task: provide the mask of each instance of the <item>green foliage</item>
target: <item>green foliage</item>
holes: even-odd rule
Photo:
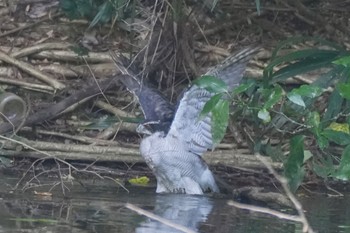
[[[125,13],[130,11],[129,2],[128,0],[60,0],[60,7],[65,14],[71,19],[79,19],[83,18],[85,19],[92,20],[89,27],[93,27],[98,24],[103,24],[109,22],[113,19],[121,19],[125,18]]]
[[[337,88],[339,92],[340,96],[348,100],[350,99],[350,83],[339,83],[337,86]]]
[[[302,183],[304,176],[305,173],[303,165],[304,161],[304,138],[302,135],[298,135],[293,137],[290,141],[290,152],[287,160],[284,165],[285,171],[284,169],[284,174],[287,179],[288,179],[288,183],[290,188],[292,192],[296,191],[300,184]]]
[[[349,131],[350,117],[350,57],[348,52],[338,45],[318,38],[300,37],[289,39],[281,43],[273,52],[272,59],[264,70],[262,80],[244,80],[229,96],[235,103],[235,110],[230,114],[251,126],[254,134],[249,136],[254,140],[254,149],[261,153],[270,154],[284,162],[284,174],[288,179],[291,190],[295,191],[302,182],[305,172],[304,163],[308,163],[311,170],[321,177],[331,177],[344,180],[350,180],[350,136]],[[213,81],[211,76],[201,86],[215,94],[205,107],[202,114],[221,111],[221,115],[217,114],[215,121],[226,121],[223,110],[215,107],[221,101],[228,96],[226,87],[218,81]],[[320,73],[319,77],[310,84],[290,85],[283,83],[286,79],[305,74],[311,71]],[[291,138],[289,144],[290,152],[288,156],[284,156],[281,150],[272,150],[273,146],[269,144],[268,138],[272,138],[277,134],[281,143],[287,139]],[[306,41],[313,41],[318,46],[288,53],[282,56],[277,56],[282,49]],[[334,146],[344,148],[343,153],[339,154]],[[305,145],[312,145],[312,147],[304,149]],[[226,128],[222,127],[222,132]]]
[[[206,75],[205,75],[200,78],[195,80],[193,83],[194,84],[202,88],[203,88],[212,93],[220,93],[227,92],[228,87],[227,86],[222,80],[215,78],[217,77]]]
[[[216,78],[212,76],[202,76],[202,77],[194,81],[194,85],[196,85],[201,88],[205,89],[210,92],[214,94],[209,101],[205,104],[201,113],[199,117],[202,118],[211,113],[212,127],[212,131],[213,141],[214,145],[219,143],[221,141],[225,134],[228,123],[229,115],[229,102],[227,98],[223,98],[229,93],[227,91],[228,87],[223,81]]]
[[[335,177],[342,180],[349,180],[350,178],[350,145],[348,145],[344,150],[342,156],[338,170],[334,173],[334,177]]]

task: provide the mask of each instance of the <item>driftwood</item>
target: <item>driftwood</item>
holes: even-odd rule
[[[12,142],[5,140],[0,140],[0,144],[2,144],[2,148],[0,151],[0,155],[5,156],[10,156],[22,158],[24,157],[39,158],[50,158],[49,154],[53,158],[57,158],[65,160],[74,160],[79,159],[87,161],[105,161],[116,162],[139,163],[143,163],[144,161],[139,152],[138,148],[119,146],[105,146],[81,145],[58,143],[41,142],[28,140],[24,140],[21,142],[23,147],[20,150],[17,143]],[[256,157],[252,155],[245,149],[233,149],[229,150],[219,150],[212,152],[207,152],[204,156],[204,160],[210,165],[222,165],[235,167],[254,168],[258,168],[260,169],[265,167]],[[270,161],[274,168],[279,170],[283,167],[281,163],[273,163]],[[25,146],[36,148],[38,151],[27,150]]]

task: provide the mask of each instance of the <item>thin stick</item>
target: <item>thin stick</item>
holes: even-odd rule
[[[267,208],[256,206],[246,204],[242,204],[231,200],[227,204],[235,207],[240,209],[244,209],[262,213],[269,214],[277,217],[281,219],[284,219],[292,221],[299,222],[303,223],[303,221],[300,217],[300,216],[286,214],[278,211]]]
[[[54,18],[57,17],[61,16],[62,14],[63,13],[58,13],[56,14],[51,16],[45,17],[45,18],[31,24],[23,25],[25,26],[19,27],[14,29],[0,34],[0,37],[8,36],[8,35],[24,30],[35,26],[41,23]]]
[[[126,203],[125,206],[127,208],[138,213],[138,214],[143,215],[159,222],[175,229],[186,233],[196,233],[193,230],[181,225],[174,223],[169,220],[154,214],[148,211],[142,209],[132,204],[128,203]]]
[[[36,69],[36,68],[29,64],[14,58],[1,51],[0,52],[0,60],[1,60],[7,63],[15,66],[27,73],[49,84],[56,89],[61,89],[65,88],[65,85],[52,77]]]
[[[285,178],[280,176],[272,167],[270,163],[266,161],[266,159],[262,156],[256,153],[256,157],[264,164],[271,174],[273,174],[276,179],[280,182],[285,192],[288,197],[292,202],[294,204],[295,208],[297,211],[303,225],[303,232],[307,232],[312,233],[314,232],[309,223],[305,215],[301,204],[296,198],[290,190],[288,186],[287,181]]]
[[[11,78],[12,79],[0,77],[0,83],[5,83],[7,84],[21,86],[25,88],[39,89],[39,91],[42,90],[53,92],[54,90],[54,88],[50,86],[33,83],[26,82],[18,80]]]

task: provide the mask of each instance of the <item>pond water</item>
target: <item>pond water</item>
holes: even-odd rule
[[[131,187],[128,192],[115,186],[105,184],[97,180],[94,184],[83,187],[77,184],[70,186],[70,191],[65,198],[58,193],[50,197],[35,195],[33,191],[11,193],[11,188],[18,180],[3,177],[0,182],[0,232],[136,232],[181,232],[156,221],[148,218],[126,208],[124,203],[130,203],[135,205],[173,222],[187,227],[196,232],[234,232],[241,233],[272,232],[287,233],[303,232],[300,224],[279,219],[263,214],[238,209],[227,205],[228,199],[203,196],[181,195],[170,194],[166,195],[154,194],[154,188],[136,187]],[[315,231],[320,232],[350,232],[350,196],[339,198],[328,198],[323,195],[304,196],[300,198],[309,220]]]

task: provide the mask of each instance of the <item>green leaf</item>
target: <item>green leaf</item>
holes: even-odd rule
[[[311,127],[310,130],[315,136],[319,147],[323,150],[329,146],[329,142],[327,138],[322,135],[321,134],[322,128],[320,124],[320,116],[318,112],[314,111],[308,114],[306,121],[307,125]]]
[[[263,108],[265,109],[269,109],[271,108],[277,103],[281,100],[283,92],[282,88],[278,85],[277,85],[272,89],[265,89],[263,94],[266,95],[268,95],[267,100],[265,103]]]
[[[338,59],[333,62],[334,64],[341,65],[347,67],[349,67],[350,65],[350,56],[346,56],[342,57]]]
[[[255,85],[255,82],[248,82],[250,83],[245,83],[241,84],[233,90],[232,94],[234,95],[242,93],[246,91]]]
[[[329,140],[338,144],[339,145],[349,145],[350,143],[350,135],[347,133],[341,131],[337,131],[330,129],[325,129],[321,134]]]
[[[338,90],[337,89],[333,91],[329,98],[329,99],[326,111],[322,119],[323,122],[326,122],[338,115],[341,110],[342,105],[344,100],[341,96]]]
[[[296,75],[301,74],[312,71],[318,69],[324,68],[333,65],[331,64],[332,58],[320,58],[318,59],[310,59],[302,60],[302,61],[287,65],[287,66],[280,69],[276,72],[272,74],[270,78],[271,78],[270,82],[271,84],[282,81],[288,78],[293,77]]]
[[[348,145],[344,150],[342,156],[339,167],[337,171],[334,175],[337,179],[345,180],[349,180],[350,176],[350,145]]]
[[[280,57],[277,57],[272,61],[270,63],[265,69],[268,70],[272,70],[274,66],[279,65],[283,63],[289,62],[302,59],[311,58],[315,59],[318,58],[331,58],[334,59],[339,53],[339,51],[332,50],[318,49],[306,49],[304,50],[296,51]],[[331,59],[329,60],[332,61]]]
[[[263,120],[264,123],[269,123],[271,121],[271,117],[269,112],[265,109],[261,109],[258,113],[258,118],[262,120]]]
[[[321,88],[317,86],[307,85],[301,85],[300,87],[292,90],[292,93],[298,94],[298,95],[307,97],[312,98],[314,98],[320,96],[322,93],[323,92]]]
[[[330,155],[326,154],[325,157],[320,156],[318,159],[319,159],[321,163],[312,162],[312,168],[315,173],[319,176],[323,178],[326,178],[332,174],[336,173],[335,172],[335,168],[332,159]]]
[[[212,93],[222,93],[227,92],[228,88],[228,87],[225,82],[213,76],[207,75],[205,75],[200,78],[195,80],[193,83],[201,88],[203,88]]]
[[[301,96],[298,94],[291,92],[287,94],[287,98],[293,103],[303,107],[304,108],[306,107],[305,103]]]
[[[313,155],[311,151],[309,150],[305,150],[304,152],[304,156],[303,163],[304,163],[308,160],[313,157]]]
[[[318,112],[314,111],[308,114],[307,120],[307,124],[312,127],[314,128],[318,128],[320,124],[320,116]]]
[[[202,112],[201,112],[199,117],[200,121],[202,119],[208,114],[213,111],[218,103],[222,97],[222,92],[211,97],[212,98],[208,101],[206,103],[203,108]]]
[[[329,145],[329,140],[325,137],[322,135],[320,135],[316,137],[316,140],[318,145],[321,150],[322,150],[328,147]]]
[[[304,137],[300,135],[296,136],[294,136],[290,141],[290,152],[287,160],[285,164],[284,165],[284,174],[288,181],[289,186],[292,192],[295,192],[301,183],[302,183],[304,176],[305,173],[303,165],[304,159]]]
[[[268,66],[264,70],[264,77],[271,81],[275,82],[280,81],[289,77],[315,69],[322,68],[328,64],[331,65],[335,57],[339,55],[340,51],[317,49],[304,49],[306,50],[296,51],[280,57],[277,57],[270,62]],[[276,66],[287,63],[294,62],[292,61],[296,62],[281,69],[274,73],[273,68]]]
[[[344,50],[344,48],[340,45],[336,43],[326,40],[323,39],[323,38],[308,36],[294,36],[296,37],[291,37],[287,39],[280,42],[273,51],[272,54],[272,58],[276,57],[277,53],[284,47],[289,47],[292,45],[307,42],[305,41],[310,41],[317,42],[317,44],[324,45],[325,45],[328,47],[338,50]]]
[[[350,99],[350,83],[339,83],[337,86],[337,88],[340,94],[343,98]]]
[[[214,145],[219,143],[225,135],[228,123],[229,115],[229,102],[226,100],[222,99],[221,98],[215,106],[212,112],[212,129],[213,141]]]

